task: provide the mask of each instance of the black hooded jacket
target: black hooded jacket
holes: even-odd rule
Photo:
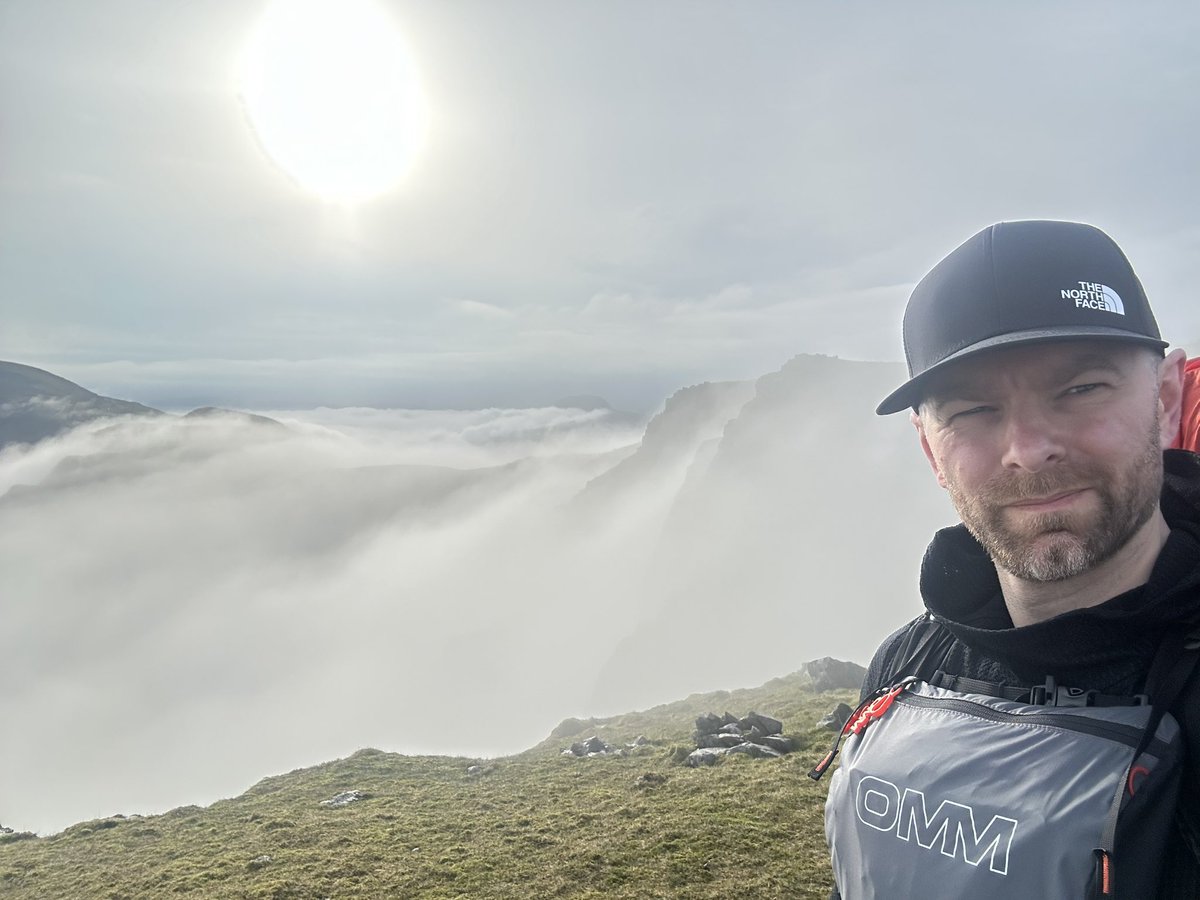
[[[928,613],[891,635],[875,653],[862,688],[864,697],[895,678],[916,630],[930,631],[930,617],[952,634],[952,641],[939,645],[940,668],[950,674],[1022,686],[1042,684],[1049,675],[1062,684],[1118,695],[1140,693],[1158,645],[1167,631],[1200,624],[1200,455],[1170,449],[1164,453],[1164,484],[1160,506],[1171,530],[1146,584],[1089,608],[1075,610],[1036,624],[1015,628],[1004,603],[995,569],[986,553],[962,525],[938,531],[922,562],[921,591]],[[1186,732],[1188,756],[1176,832],[1164,862],[1159,898],[1200,898],[1200,846],[1188,847],[1200,833],[1200,672],[1199,666],[1172,711]]]

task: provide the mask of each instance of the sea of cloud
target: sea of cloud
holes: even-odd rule
[[[275,412],[280,428],[233,416],[126,418],[93,422],[41,443],[0,450],[0,572],[2,600],[0,720],[7,723],[0,759],[0,824],[47,833],[100,814],[151,812],[239,793],[259,778],[373,746],[395,751],[493,755],[535,744],[562,717],[581,713],[601,666],[636,614],[626,582],[661,522],[669,496],[646,496],[618,522],[585,524],[564,512],[586,484],[632,452],[644,425],[608,411],[549,408],[461,412],[351,409]]]

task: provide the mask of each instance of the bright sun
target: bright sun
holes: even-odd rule
[[[302,187],[330,201],[352,204],[373,198],[395,186],[409,170],[426,133],[427,113],[418,78],[397,27],[373,0],[273,0],[253,32],[240,61],[240,92],[245,111],[266,154]]]

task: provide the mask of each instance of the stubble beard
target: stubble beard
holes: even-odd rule
[[[993,478],[969,496],[954,482],[947,481],[948,492],[965,526],[989,554],[996,566],[1025,581],[1042,583],[1066,580],[1090,570],[1114,556],[1153,515],[1160,499],[1162,476],[1162,455],[1157,421],[1140,452],[1130,459],[1122,483],[1100,465],[1088,464],[1019,476],[1005,475]],[[1005,519],[1005,506],[1029,497],[1045,497],[1086,486],[1097,494],[1099,509],[1081,513],[1070,511],[1049,513],[1027,518],[1018,527]]]

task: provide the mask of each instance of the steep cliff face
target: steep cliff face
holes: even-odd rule
[[[590,482],[575,501],[574,508],[585,513],[602,513],[629,500],[631,495],[644,498],[655,493],[665,498],[667,511],[689,471],[695,467],[704,447],[720,436],[725,427],[755,394],[754,382],[707,382],[684,388],[667,399],[662,410],[648,423],[643,437],[635,451],[612,468]]]
[[[873,406],[904,376],[900,366],[801,355],[757,382],[754,395],[725,426],[720,438],[692,452],[692,468],[677,491],[640,591],[645,620],[631,631],[602,674],[595,695],[600,708],[617,707],[646,683],[679,688],[749,682],[787,670],[798,660],[826,652],[862,660],[876,641],[920,610],[915,580],[924,546],[935,529],[955,520],[953,512],[933,481],[905,416],[876,417]]]

